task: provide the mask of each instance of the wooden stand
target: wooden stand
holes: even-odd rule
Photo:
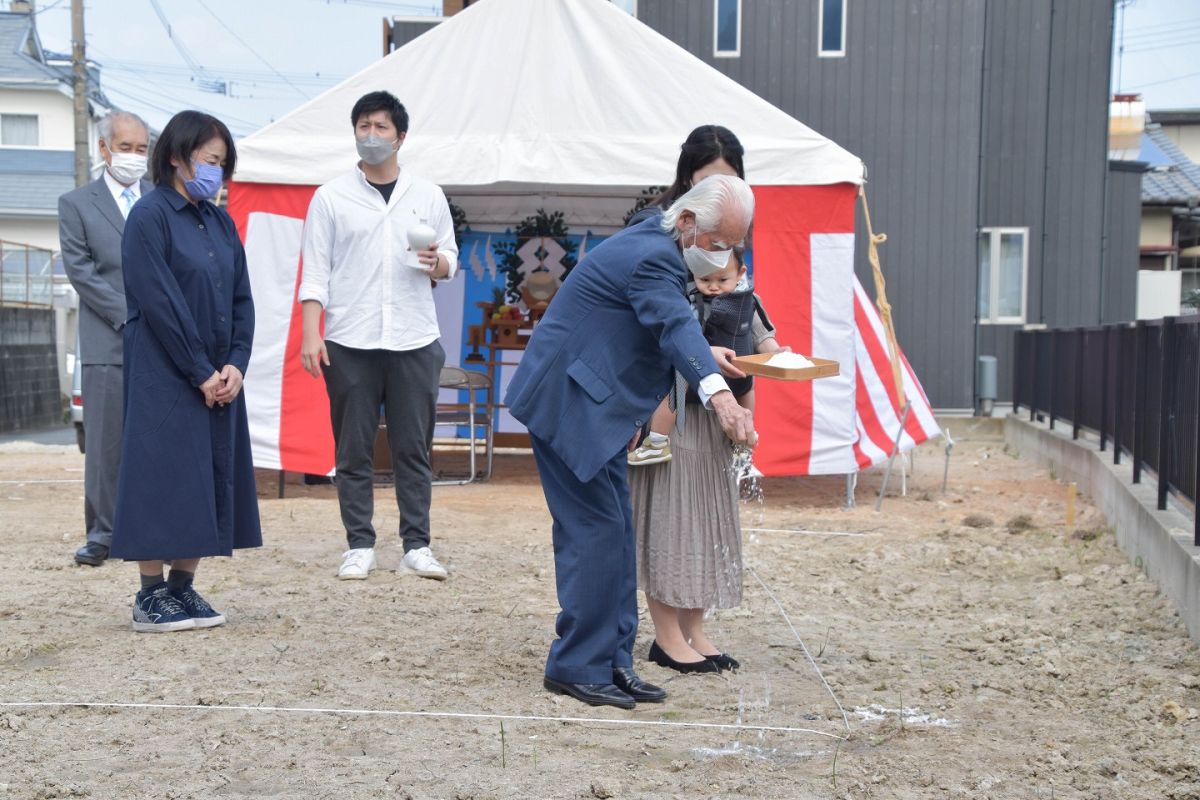
[[[533,328],[541,318],[544,308],[529,312],[521,320],[507,319],[492,319],[496,304],[488,302],[477,302],[477,306],[482,310],[482,321],[480,325],[469,327],[469,343],[474,347],[487,348],[486,358],[468,359],[476,363],[482,362],[486,365],[490,386],[488,393],[488,412],[495,424],[500,409],[504,407],[498,394],[500,389],[496,368],[503,366],[516,366],[519,362],[504,359],[505,351],[520,351],[526,348]],[[523,433],[494,433],[495,445],[509,447],[530,447],[529,436]]]

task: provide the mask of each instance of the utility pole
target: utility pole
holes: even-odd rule
[[[88,125],[89,120],[87,83],[88,79],[85,51],[85,37],[83,0],[72,0],[71,5],[72,29],[72,56],[74,107],[75,171],[75,182],[78,187],[90,182],[90,167]]]

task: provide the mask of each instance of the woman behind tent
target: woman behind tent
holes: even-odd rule
[[[142,583],[133,606],[133,630],[141,632],[162,632],[220,625],[226,620],[191,585],[201,557],[231,555],[233,549],[262,545],[245,404],[240,390],[250,356],[255,316],[244,251],[230,216],[211,202],[234,169],[237,154],[228,128],[213,116],[186,110],[170,119],[155,147],[152,168],[156,189],[141,199],[128,214],[121,251],[129,318],[124,329],[124,435],[111,555],[138,563]],[[171,562],[170,576],[163,580],[164,559]]]
[[[742,597],[741,531],[738,514],[736,478],[732,471],[732,446],[715,417],[696,404],[686,407],[682,431],[673,435],[673,458],[668,462],[647,464],[630,470],[629,480],[637,542],[638,582],[645,594],[656,634],[648,656],[654,663],[682,672],[713,672],[736,669],[740,664],[708,639],[703,627],[705,609],[735,607]],[[708,125],[693,130],[682,146],[674,183],[657,202],[657,208],[638,213],[629,224],[667,207],[700,180],[714,174],[734,175],[744,179],[743,148],[733,133],[724,127]],[[760,353],[781,349],[756,315],[752,339]]]

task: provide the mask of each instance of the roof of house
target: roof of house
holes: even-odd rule
[[[1168,135],[1163,132],[1161,124],[1148,122],[1142,137],[1142,145],[1139,159],[1147,163],[1150,168],[1142,177],[1142,203],[1157,205],[1200,205],[1200,167],[1189,159]]]
[[[60,83],[67,77],[59,70],[45,63],[43,54],[31,14],[0,12],[0,85],[8,86],[33,83],[50,84]]]
[[[61,195],[75,188],[74,167],[74,155],[72,151],[25,149],[18,150],[0,149],[0,214],[15,214],[41,216],[57,214],[58,199]]]
[[[0,88],[56,88],[62,85],[70,92],[73,78],[68,55],[65,66],[60,63],[49,63],[53,60],[62,61],[63,57],[44,50],[39,40],[32,15],[23,13],[0,12]],[[99,73],[95,64],[88,64],[90,98],[107,108],[113,107],[99,88]]]
[[[1166,109],[1152,110],[1148,112],[1151,120],[1157,123],[1167,125],[1187,125],[1200,124],[1200,108],[1192,108],[1188,109]]]

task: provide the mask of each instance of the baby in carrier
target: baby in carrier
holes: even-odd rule
[[[711,345],[731,348],[738,356],[781,351],[774,335],[774,329],[747,279],[742,248],[735,248],[725,268],[696,279],[694,285],[689,288],[689,296],[706,338]],[[632,466],[660,463],[671,459],[669,432],[675,424],[677,412],[669,405],[669,397],[662,401],[651,417],[649,434],[639,447],[629,453],[627,462]],[[754,407],[753,376],[738,379],[726,378],[726,382],[740,405],[753,413]],[[693,403],[697,399],[690,388],[687,395]]]

